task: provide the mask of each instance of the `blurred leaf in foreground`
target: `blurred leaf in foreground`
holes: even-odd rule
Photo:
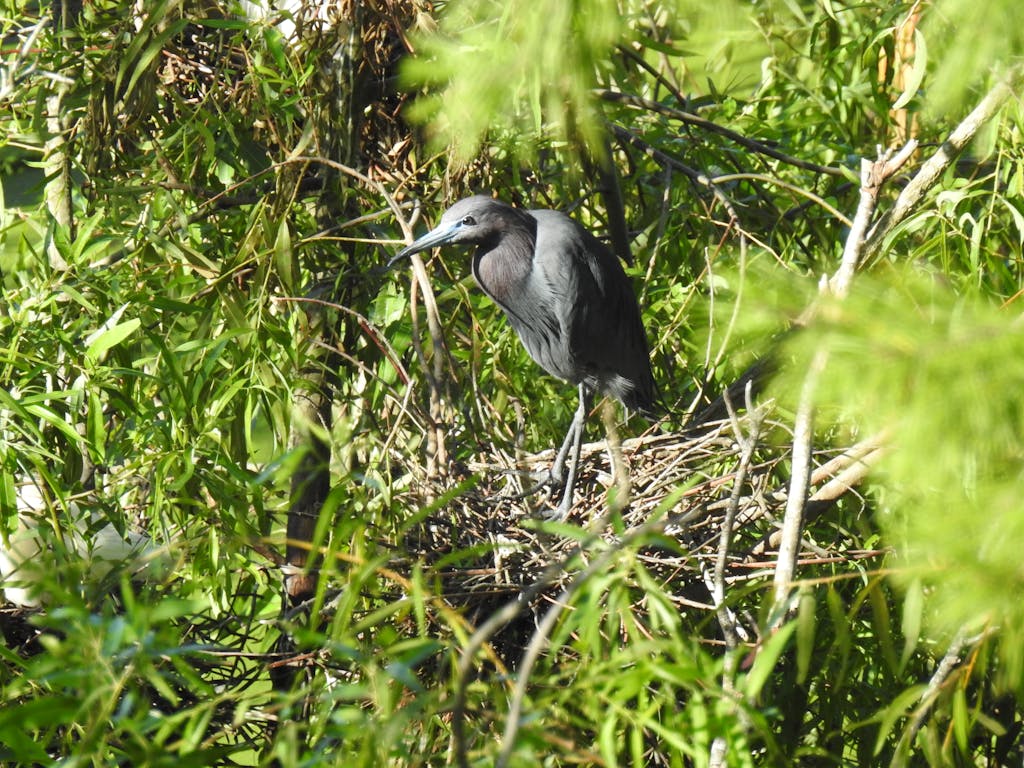
[[[980,296],[955,296],[946,284],[899,272],[885,278],[863,276],[856,292],[845,301],[824,304],[809,328],[789,340],[796,359],[779,389],[780,397],[795,397],[813,354],[821,347],[828,349],[828,365],[818,387],[819,409],[826,423],[835,417],[868,434],[885,433],[890,446],[879,468],[887,480],[880,523],[905,570],[901,575],[906,581],[922,577],[931,584],[935,629],[948,632],[994,625],[1001,631],[1007,685],[1024,684],[1024,573],[1019,550],[1024,537],[1024,474],[1024,327],[1015,305],[999,306]]]
[[[995,69],[997,77],[1002,68],[1024,55],[1024,5],[1015,0],[942,0],[925,11],[923,26],[926,36],[935,39],[937,67],[930,80],[929,105],[939,114],[956,109],[956,105],[968,101],[971,88],[984,79],[985,74]]]
[[[542,138],[600,147],[601,121],[591,92],[603,79],[600,72],[607,71],[616,45],[647,38],[646,30],[654,25],[653,10],[639,0],[524,1],[460,0],[446,4],[438,28],[415,36],[416,55],[408,60],[403,72],[406,85],[428,89],[409,112],[412,120],[427,125],[435,144],[448,147],[457,161],[466,162],[477,155],[486,138],[504,142],[512,155],[528,154],[537,150],[530,139]],[[687,0],[677,0],[667,17],[681,19],[713,15],[706,23],[734,28],[742,18],[731,1],[719,4],[713,12]]]

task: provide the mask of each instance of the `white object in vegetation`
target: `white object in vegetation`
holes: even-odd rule
[[[60,568],[73,570],[83,587],[96,586],[115,569],[126,570],[134,574],[151,567],[158,558],[158,550],[147,536],[129,530],[122,536],[113,525],[83,510],[74,502],[68,503],[67,514],[58,515],[59,522],[68,524],[69,530],[54,531],[49,523],[50,505],[33,481],[27,480],[17,486],[17,528],[10,536],[3,536],[0,542],[0,585],[8,601],[22,607],[36,607],[51,601],[41,585]]]

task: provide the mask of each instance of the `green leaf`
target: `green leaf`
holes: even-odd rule
[[[883,579],[879,578],[872,580],[866,588],[869,598],[874,635],[881,651],[881,656],[892,673],[896,674],[899,667],[893,641],[893,629],[888,600]]]
[[[916,650],[920,639],[924,609],[924,590],[920,579],[915,579],[907,585],[903,600],[902,627],[904,642],[899,665],[899,674],[903,674],[909,661]]]
[[[274,245],[274,260],[277,273],[285,290],[289,292],[294,292],[296,268],[289,227],[287,219],[282,219],[277,229]]]
[[[911,100],[917,96],[927,71],[927,47],[925,37],[920,30],[915,28],[914,32],[915,46],[913,66],[906,78],[903,92],[893,105],[892,109],[896,110],[904,108]]]
[[[616,757],[618,753],[619,742],[618,733],[618,720],[613,716],[608,716],[602,722],[598,737],[598,740],[605,765],[612,766],[618,765]]]
[[[62,433],[73,445],[77,445],[81,441],[81,437],[77,432],[72,425],[67,422],[62,415],[55,412],[51,409],[37,404],[30,404],[25,406],[25,411],[33,416],[42,420]]]
[[[86,359],[94,364],[100,361],[107,351],[121,343],[136,331],[141,325],[141,319],[134,318],[121,323],[116,322],[128,307],[123,304],[105,324],[87,337],[85,355]]]
[[[133,41],[121,59],[122,63],[117,75],[116,82],[118,88],[123,86],[122,97],[130,94],[134,89],[139,79],[162,52],[166,44],[181,33],[187,25],[187,20],[179,19],[170,23],[156,35],[150,36],[151,28],[133,36]],[[125,85],[124,78],[130,71],[130,75]]]
[[[263,38],[269,52],[270,52],[276,66],[279,71],[287,71],[289,67],[284,45],[285,41],[280,31],[273,27],[267,26],[263,31]]]
[[[970,713],[965,691],[959,684],[954,690],[952,701],[952,712],[951,717],[954,736],[961,754],[968,754],[968,740],[971,727]]]
[[[89,451],[95,463],[103,463],[107,460],[105,448],[106,444],[105,419],[102,403],[98,392],[91,389],[88,393],[88,404],[86,434]]]
[[[798,613],[796,618],[797,628],[797,680],[802,686],[806,682],[813,658],[817,604],[813,590],[809,587],[801,586]]]
[[[917,684],[898,693],[889,705],[868,722],[878,722],[878,730],[874,746],[874,754],[879,755],[890,738],[892,729],[897,720],[904,716],[907,712],[919,699],[926,686]]]
[[[739,687],[751,701],[756,700],[765,684],[775,670],[779,658],[786,648],[791,637],[797,628],[797,622],[791,621],[784,625],[759,648],[751,670],[742,680]]]

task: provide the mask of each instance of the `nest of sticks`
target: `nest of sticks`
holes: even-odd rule
[[[680,609],[715,611],[711,582],[716,561],[725,547],[726,583],[772,578],[781,522],[788,498],[785,469],[791,437],[787,427],[760,412],[680,432],[653,433],[618,442],[613,433],[609,440],[583,444],[574,506],[567,523],[583,530],[570,533],[545,519],[544,513],[557,504],[560,488],[549,501],[541,494],[525,494],[544,474],[554,459],[554,450],[518,457],[496,450],[469,463],[462,476],[419,481],[397,503],[432,510],[406,537],[403,555],[434,567],[445,600],[478,627],[502,605],[530,597],[521,614],[491,640],[499,654],[511,661],[523,648],[543,612],[579,574],[587,560],[578,553],[632,545],[643,564],[680,603]],[[810,496],[805,507],[805,524],[822,514],[861,480],[878,445],[867,441],[845,450],[820,451],[815,457]],[[804,539],[802,563],[820,564],[878,556],[879,552],[835,552]]]

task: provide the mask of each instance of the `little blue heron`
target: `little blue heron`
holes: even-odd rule
[[[552,467],[549,478],[558,485],[564,481],[563,499],[554,517],[564,520],[571,509],[586,416],[594,391],[615,397],[627,408],[652,418],[657,400],[645,330],[629,278],[608,248],[570,217],[555,210],[520,210],[488,196],[476,195],[455,203],[443,214],[438,226],[395,255],[389,266],[414,253],[447,244],[477,245],[471,267],[478,286],[501,308],[532,359],[551,374],[578,386],[580,404]],[[570,446],[572,454],[567,478],[563,476]]]

